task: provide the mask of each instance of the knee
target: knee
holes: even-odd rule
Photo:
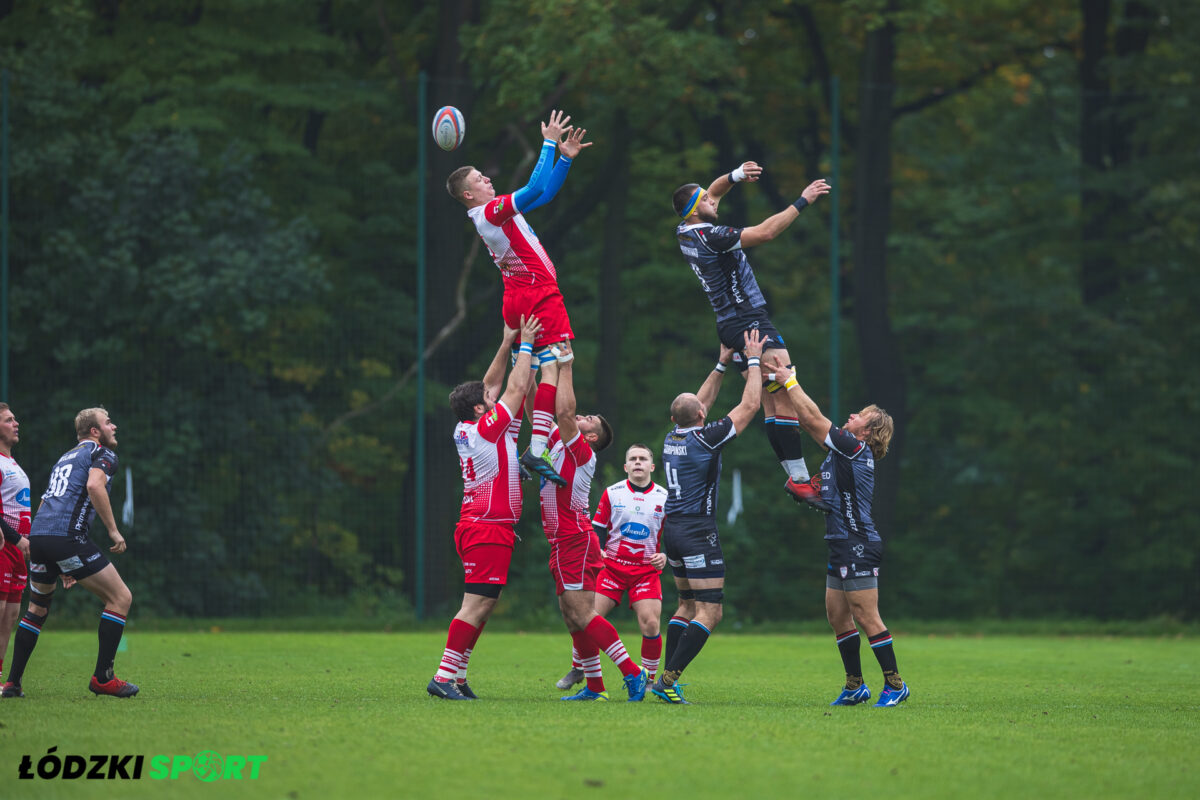
[[[126,585],[121,585],[113,594],[108,603],[114,610],[123,615],[127,614],[131,607],[132,601],[132,594]]]

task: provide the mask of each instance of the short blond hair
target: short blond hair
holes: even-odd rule
[[[863,409],[862,414],[868,417],[864,440],[870,448],[875,459],[881,459],[887,454],[891,440],[894,434],[894,422],[891,416],[879,406],[872,404]]]
[[[87,408],[78,412],[75,418],[75,428],[78,439],[88,438],[92,428],[100,429],[100,424],[99,420],[101,415],[107,417],[109,412],[103,406],[99,407]]]

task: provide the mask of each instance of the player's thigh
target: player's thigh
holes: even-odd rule
[[[634,602],[632,606],[638,621],[643,636],[651,637],[659,635],[661,622],[662,604],[661,599],[645,599]]]
[[[594,610],[602,616],[607,616],[620,602],[602,594],[598,589],[594,595]]]
[[[128,608],[132,600],[132,594],[118,572],[115,566],[110,563],[97,572],[77,579],[79,584],[105,602],[106,605],[112,605],[118,608]]]

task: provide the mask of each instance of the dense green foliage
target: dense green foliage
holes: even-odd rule
[[[657,3],[604,0],[467,0],[462,3],[248,0],[127,3],[55,1],[0,5],[0,61],[11,76],[11,402],[24,428],[16,454],[40,495],[52,460],[72,443],[69,419],[78,408],[103,402],[113,413],[137,491],[130,555],[120,562],[143,614],[188,615],[343,609],[357,614],[412,600],[417,569],[425,569],[429,609],[454,603],[459,576],[449,534],[460,495],[444,391],[480,374],[499,340],[499,277],[441,182],[453,167],[474,162],[506,190],[523,184],[547,110],[565,107],[597,144],[581,157],[557,200],[529,217],[558,266],[578,339],[581,402],[614,420],[618,443],[661,440],[672,396],[697,387],[716,352],[710,309],[673,243],[669,193],[683,181],[705,182],[749,158],[766,165],[764,181],[735,189],[721,209],[724,222],[753,225],[788,202],[814,177],[831,174],[833,114],[843,130],[838,180],[841,408],[830,409],[830,201],[820,203],[751,257],[805,386],[834,420],[871,401],[890,407],[902,428],[881,480],[879,508],[889,545],[883,592],[885,612],[922,616],[1200,617],[1198,512],[1187,503],[1196,470],[1196,375],[1200,170],[1193,136],[1200,11],[1187,0],[1114,1],[1103,19],[1075,0],[942,3],[931,0],[703,0],[668,9]],[[732,567],[727,617],[751,621],[818,616],[824,561],[820,519],[791,505],[763,434],[753,429],[727,451],[726,474],[742,471],[745,513],[722,531]],[[468,115],[464,150],[445,155],[428,144],[429,337],[448,327],[429,364],[428,418],[415,421],[417,148],[433,108],[451,102]],[[506,613],[554,616],[535,499],[529,496]],[[415,564],[413,474],[428,477],[428,556]],[[620,476],[617,447],[602,457],[598,485]],[[426,463],[412,463],[416,425],[430,437]],[[431,75],[426,116],[418,117],[418,74]],[[832,77],[841,80],[841,106],[831,108]],[[737,402],[728,386],[716,412]]]
[[[6,799],[79,796],[82,781],[15,779],[23,754],[35,765],[53,747],[58,753],[194,757],[206,749],[223,755],[265,755],[257,780],[201,782],[188,770],[166,780],[142,780],[86,782],[87,796],[121,798],[193,797],[476,797],[516,798],[588,796],[589,792],[703,798],[794,795],[797,787],[822,798],[884,794],[897,798],[1129,798],[1190,798],[1200,789],[1192,755],[1200,739],[1195,686],[1181,678],[1200,658],[1200,641],[1190,639],[957,636],[897,637],[897,654],[913,694],[900,708],[828,707],[841,682],[841,665],[831,636],[717,636],[687,672],[692,706],[621,702],[618,671],[604,667],[613,700],[602,704],[561,703],[553,682],[565,669],[567,635],[485,633],[471,662],[471,681],[483,700],[472,703],[435,702],[423,691],[445,640],[440,634],[131,633],[116,669],[142,686],[140,696],[124,701],[84,696],[95,642],[94,635],[46,629],[25,677],[25,700],[3,700],[0,752]],[[863,672],[873,690],[880,674],[867,652]]]

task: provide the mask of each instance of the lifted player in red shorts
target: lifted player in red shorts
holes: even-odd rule
[[[464,483],[463,504],[454,536],[456,548],[464,566],[465,584],[462,606],[449,625],[447,644],[437,672],[426,688],[433,697],[451,700],[478,699],[465,679],[469,657],[506,583],[515,537],[514,527],[521,511],[521,488],[518,469],[516,440],[520,429],[524,397],[532,380],[531,363],[533,344],[541,326],[536,317],[521,320],[521,344],[503,396],[496,400],[515,331],[506,328],[505,338],[483,380],[461,384],[450,393],[450,405],[459,420],[454,436]]]
[[[498,196],[490,178],[471,165],[458,168],[447,179],[447,189],[450,195],[468,208],[468,214],[502,274],[504,287],[502,314],[506,327],[517,328],[521,317],[537,316],[543,327],[534,345],[537,361],[544,364],[554,359],[547,350],[547,345],[573,339],[572,329],[558,284],[556,268],[523,214],[551,201],[562,185],[573,161],[582,149],[594,143],[582,141],[586,131],[568,125],[570,118],[560,111],[552,111],[549,122],[541,123],[543,141],[538,160],[527,184],[515,192]],[[523,467],[561,485],[563,480],[544,460],[550,425],[539,428],[539,420],[534,419],[530,451],[520,459]],[[556,146],[562,155],[555,161]]]
[[[662,606],[661,572],[666,563],[666,555],[660,551],[660,540],[667,490],[651,481],[655,467],[652,452],[646,445],[638,443],[627,448],[624,468],[628,478],[605,488],[591,522],[602,537],[606,537],[604,567],[597,579],[595,611],[605,617],[627,594],[642,634],[641,663],[652,682],[655,678],[662,652],[660,621]],[[587,677],[577,652],[572,649],[572,669],[555,684],[559,689],[569,689]]]

